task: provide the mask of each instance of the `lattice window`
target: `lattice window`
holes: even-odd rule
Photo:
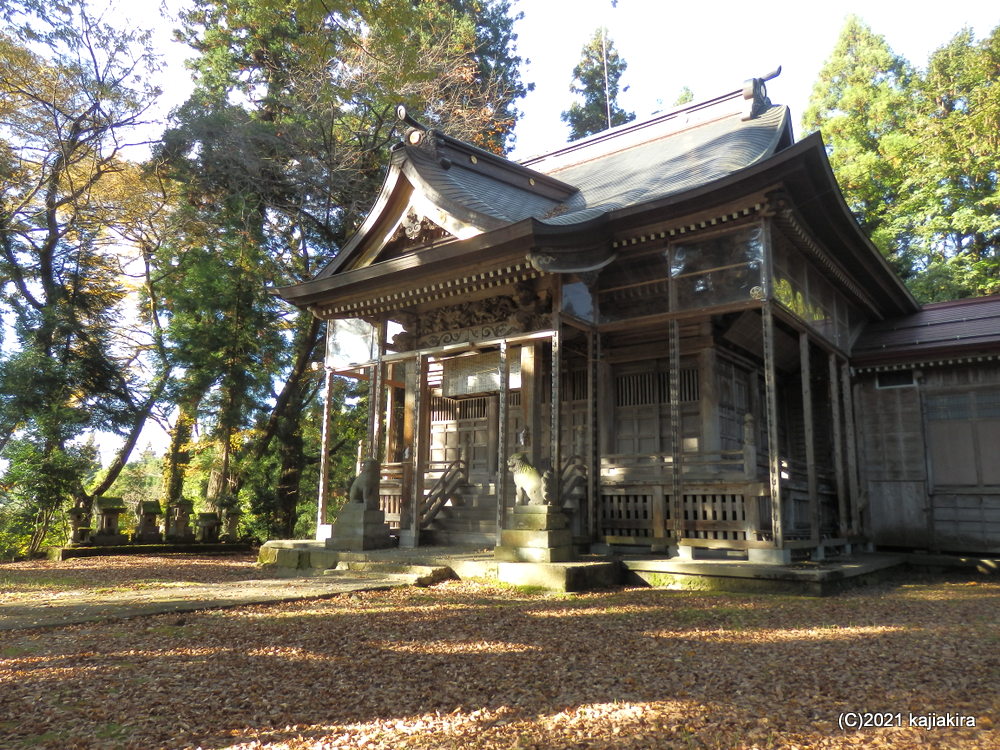
[[[669,371],[649,371],[644,372],[621,374],[615,378],[616,406],[635,406],[670,403],[670,384]],[[680,403],[696,402],[700,399],[699,373],[696,367],[680,368],[679,379]]]

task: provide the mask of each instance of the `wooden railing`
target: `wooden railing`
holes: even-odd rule
[[[383,463],[380,468],[380,481],[379,492],[380,508],[385,512],[386,522],[391,529],[399,529],[401,524],[402,507],[404,502],[403,495],[406,486],[405,475],[409,467],[409,463],[398,462],[394,463]]]
[[[433,521],[440,509],[451,499],[458,488],[468,483],[468,475],[466,462],[461,459],[456,459],[445,466],[430,489],[426,491],[420,510],[420,526],[424,527]]]
[[[739,482],[756,479],[758,470],[755,451],[741,450],[707,452],[687,452],[683,454],[680,463],[681,473],[686,481],[732,481]],[[612,454],[603,456],[601,460],[601,483],[616,484],[647,481],[666,482],[672,481],[673,457],[667,454],[634,455],[630,454]]]
[[[584,504],[581,500],[585,501],[587,493],[587,469],[585,461],[582,457],[574,455],[564,461],[560,475],[560,505],[565,508],[579,508]]]

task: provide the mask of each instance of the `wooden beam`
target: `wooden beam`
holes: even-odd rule
[[[814,543],[818,544],[820,539],[820,514],[815,446],[815,434],[811,382],[811,347],[808,333],[804,331],[799,334],[800,373],[803,425],[807,472],[807,489],[809,501],[811,538]]]

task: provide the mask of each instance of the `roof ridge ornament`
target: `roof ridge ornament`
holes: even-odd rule
[[[742,93],[745,100],[746,100],[742,117],[743,121],[754,119],[771,107],[772,103],[767,95],[766,82],[775,78],[781,73],[782,68],[780,64],[775,70],[762,77],[749,79],[744,82]]]
[[[404,104],[400,103],[396,107],[396,113],[397,121],[403,125],[408,126],[404,132],[404,138],[407,143],[414,146],[419,145],[425,134],[429,129],[408,113]]]

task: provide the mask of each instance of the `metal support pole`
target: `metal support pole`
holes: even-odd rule
[[[427,355],[420,354],[416,358],[415,388],[413,396],[414,404],[414,424],[412,446],[412,460],[413,470],[410,502],[412,547],[419,546],[420,527],[424,490],[424,479],[426,471],[426,456],[429,437],[429,423],[426,417],[430,399],[427,389]]]
[[[811,387],[811,355],[809,338],[807,332],[800,332],[799,340],[801,395],[802,401],[804,442],[807,473],[807,491],[809,497],[811,541],[818,545],[820,536],[820,513],[818,493],[818,483],[815,450],[813,405]]]
[[[334,381],[332,372],[329,368],[325,368],[323,394],[323,409],[322,414],[319,476],[319,487],[317,503],[317,520],[316,537],[318,541],[327,538],[323,535],[322,526],[328,523],[327,517],[329,505],[329,485],[331,430],[331,405],[333,394]]]
[[[845,360],[841,365],[841,382],[844,404],[847,472],[851,512],[850,530],[852,534],[859,535],[866,533],[861,519],[859,478],[857,468],[856,438],[852,387],[849,366]]]
[[[551,388],[550,421],[550,438],[551,444],[550,453],[553,476],[553,501],[556,507],[561,507],[561,474],[562,470],[561,457],[561,370],[560,331],[561,323],[557,322],[552,333],[551,346]]]
[[[848,508],[847,485],[845,478],[845,474],[841,409],[841,396],[836,355],[830,353],[828,357],[829,383],[831,408],[833,455],[835,474],[835,482],[838,504],[838,536],[845,539],[848,534]]]
[[[593,329],[588,333],[587,344],[587,401],[588,405],[587,422],[588,443],[587,448],[587,505],[586,530],[589,540],[597,540],[598,524],[597,514],[599,505],[600,469],[599,436],[598,438],[599,422],[597,396],[598,361],[600,356],[600,341],[598,332]]]
[[[774,345],[774,323],[771,303],[765,301],[762,308],[763,343],[764,351],[765,399],[767,422],[769,465],[769,481],[771,501],[771,515],[773,543],[777,549],[783,549],[783,507],[781,489],[781,461],[779,447],[778,426],[777,387],[776,379]]]
[[[501,340],[499,351],[499,399],[497,437],[497,453],[498,457],[497,466],[496,491],[497,495],[496,522],[496,546],[500,545],[505,516],[505,512],[507,477],[507,433],[509,390],[508,348],[506,340]]]
[[[382,459],[385,393],[385,376],[383,358],[385,354],[387,322],[383,320],[376,325],[377,345],[377,356],[372,368],[369,403],[371,412],[369,416],[369,441],[368,452],[369,456],[377,460]]]
[[[669,404],[671,444],[671,487],[670,526],[673,532],[673,544],[679,544],[683,538],[683,484],[682,471],[683,455],[680,401],[680,334],[678,320],[672,320],[669,325]]]

